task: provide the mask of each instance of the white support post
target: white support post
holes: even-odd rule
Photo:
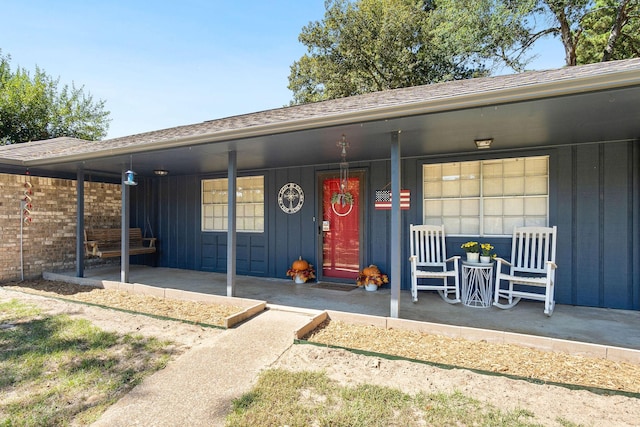
[[[236,260],[236,222],[237,184],[237,152],[232,150],[228,154],[228,217],[227,252],[227,297],[235,297]]]
[[[121,213],[121,282],[125,283],[129,283],[129,272],[130,268],[129,259],[129,224],[130,220],[129,189],[129,185],[124,184],[125,180],[125,173],[123,172],[121,179],[122,194]]]
[[[77,171],[76,186],[76,196],[77,194],[76,207],[77,215],[76,222],[77,226],[76,233],[76,277],[84,277],[84,227],[85,229],[84,220],[84,191],[85,175],[84,170],[81,166]]]
[[[401,260],[402,248],[402,231],[400,201],[401,187],[401,155],[399,135],[400,131],[391,132],[391,189],[392,199],[390,232],[391,236],[390,247],[391,283],[390,318],[399,318],[401,278],[402,266]]]

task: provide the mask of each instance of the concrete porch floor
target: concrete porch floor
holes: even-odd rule
[[[551,318],[543,314],[543,302],[522,301],[512,309],[502,310],[495,307],[485,308],[473,308],[459,304],[451,305],[446,303],[434,292],[419,292],[419,302],[413,304],[409,291],[401,291],[399,315],[401,319],[486,329],[640,350],[640,311],[593,308],[557,304]],[[373,293],[358,287],[348,291],[322,289],[311,287],[315,283],[296,284],[290,279],[280,279],[236,276],[235,297],[266,301],[268,304],[318,310],[329,310],[386,317],[390,316],[390,290],[388,284]],[[223,296],[227,295],[226,274],[168,268],[159,268],[131,265],[129,277],[130,282],[165,288],[170,288]],[[97,280],[120,281],[120,266],[109,266],[85,270],[85,279]],[[75,272],[61,272],[65,276],[75,276]]]

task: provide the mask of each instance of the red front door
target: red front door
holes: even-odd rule
[[[348,187],[344,198],[337,197],[340,193],[340,179],[336,176],[321,176],[320,181],[323,197],[322,208],[322,276],[326,278],[344,279],[349,281],[356,280],[360,266],[360,250],[361,244],[360,239],[361,197],[362,173],[351,175],[348,181]]]

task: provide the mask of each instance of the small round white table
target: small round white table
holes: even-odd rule
[[[484,308],[491,307],[493,296],[493,270],[494,262],[486,263],[478,263],[462,261],[462,289],[461,302],[466,306],[480,308]]]

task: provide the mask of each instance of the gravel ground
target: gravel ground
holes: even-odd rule
[[[400,330],[387,329],[370,326],[352,325],[329,320],[305,338],[312,342],[392,355],[436,363],[533,379],[545,382],[572,384],[581,386],[640,393],[640,366],[602,359],[569,355],[562,353],[546,352],[515,345],[489,343]],[[223,326],[225,317],[242,310],[240,307],[164,299],[152,296],[131,294],[121,291],[101,289],[55,281],[37,280],[4,287],[10,289],[79,301],[141,313],[145,313],[202,324]]]
[[[369,383],[398,388],[406,392],[449,392],[460,391],[479,400],[506,410],[524,408],[531,412],[534,420],[542,425],[594,425],[633,426],[640,418],[639,395],[624,396],[556,386],[549,383],[559,383],[634,393],[640,393],[640,366],[631,364],[539,351],[513,345],[500,345],[405,331],[352,325],[330,320],[305,338],[320,345],[294,345],[281,356],[274,366],[292,370],[323,370],[332,378],[346,384]],[[39,280],[5,285],[0,290],[0,301],[15,298],[35,304],[47,312],[85,318],[103,329],[127,333],[133,332],[174,341],[178,352],[189,351],[208,337],[221,333],[221,329],[151,317],[137,313],[143,312],[193,322],[215,324],[240,309],[226,306],[169,300],[58,282]],[[457,366],[445,369],[428,364],[363,355],[328,347],[323,344],[404,357],[411,359]],[[487,371],[528,378],[532,381],[513,380],[503,375],[489,375],[478,373],[473,370]],[[94,305],[119,308],[124,311],[105,309]],[[89,304],[78,304],[72,301],[81,301]]]

